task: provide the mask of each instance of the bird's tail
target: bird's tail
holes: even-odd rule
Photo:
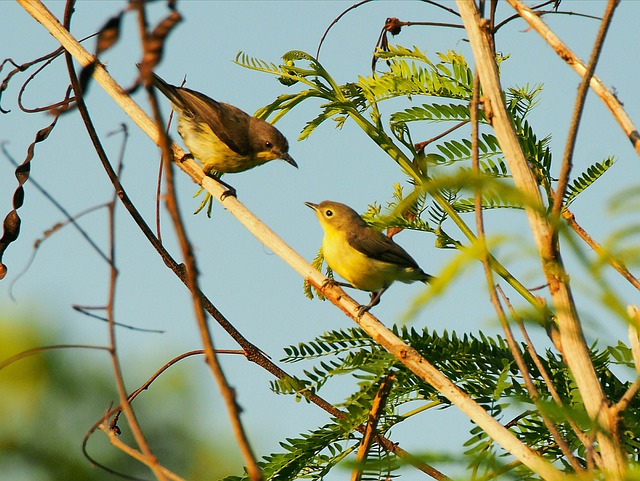
[[[153,85],[166,97],[175,105],[182,107],[183,101],[179,93],[178,88],[165,82],[163,79],[154,73],[152,73],[153,77]]]

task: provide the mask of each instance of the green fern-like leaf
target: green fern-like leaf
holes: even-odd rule
[[[449,216],[447,212],[443,209],[441,205],[434,201],[428,208],[427,211],[429,217],[438,228],[447,220]],[[448,189],[441,189],[440,194],[449,205],[454,205],[454,204],[458,198],[459,192],[459,188],[450,188]]]
[[[345,431],[339,423],[331,423],[294,438],[289,438],[280,443],[284,451],[266,456],[258,463],[264,477],[269,480],[276,481],[294,480],[302,478],[306,479],[319,480],[352,449],[358,446],[356,442],[352,442],[352,447],[345,449],[342,444],[351,438],[351,434]],[[225,481],[246,481],[250,478],[246,476],[231,476],[223,479]]]
[[[583,192],[603,175],[615,162],[615,157],[609,157],[601,162],[597,162],[592,165],[584,172],[575,179],[567,186],[567,190],[564,199],[565,207],[567,207]]]
[[[531,86],[528,84],[521,87],[509,87],[506,92],[507,106],[514,117],[522,118],[526,117],[531,110],[538,104],[540,95],[543,88],[541,84]]]
[[[306,391],[313,393],[315,392],[312,385],[309,381],[293,377],[283,377],[285,378],[275,380],[270,382],[270,387],[273,392],[277,394],[285,394],[289,395],[294,394],[299,398],[304,395],[305,390]]]
[[[469,109],[467,105],[449,103],[447,104],[434,103],[432,104],[423,104],[420,106],[414,106],[392,114],[390,118],[392,124],[423,121],[431,122],[444,121],[465,121],[469,120]]]
[[[482,210],[502,209],[506,208],[511,209],[522,209],[525,207],[520,203],[515,203],[510,199],[502,198],[497,192],[483,191],[482,196]],[[453,205],[456,211],[460,213],[467,213],[475,211],[475,198],[459,198]]]
[[[478,143],[479,157],[481,170],[485,173],[498,177],[505,177],[509,176],[508,169],[506,164],[501,156],[501,150],[497,141],[494,135],[487,133],[483,133],[478,138]],[[470,139],[464,138],[460,140],[450,140],[434,145],[438,152],[431,152],[425,156],[430,162],[441,165],[446,165],[463,162],[467,162],[470,169],[470,163],[472,156],[472,144]]]
[[[480,170],[483,174],[487,174],[497,178],[502,178],[509,177],[508,169],[506,164],[502,158],[488,157],[479,160]]]
[[[305,279],[303,283],[303,290],[305,294],[309,299],[313,299],[313,291],[315,291],[317,296],[321,300],[325,300],[325,298],[321,292],[313,286],[313,290],[309,281]],[[324,257],[323,252],[321,247],[317,253],[317,254],[312,263],[312,266],[317,270],[321,272],[324,262]],[[332,270],[327,264],[325,270],[325,274],[327,278],[331,280],[335,278]]]
[[[379,57],[388,60],[390,70],[381,74],[376,74],[366,77],[360,77],[358,84],[362,89],[363,93],[370,103],[400,96],[424,95],[451,98],[468,101],[470,97],[472,86],[472,73],[462,56],[453,52],[440,55],[442,62],[434,64],[416,46],[412,50],[401,47],[390,46],[390,50],[384,53],[378,52]]]
[[[321,357],[337,355],[363,349],[371,350],[377,345],[373,339],[364,331],[358,328],[352,328],[344,330],[336,330],[330,331],[316,338],[312,341],[304,343],[300,343],[296,346],[289,346],[284,349],[286,356],[281,360],[288,363],[306,361]]]
[[[304,370],[304,379],[290,380],[278,386],[279,392],[299,395],[306,390],[313,392],[320,389],[334,377],[349,375],[357,381],[357,389],[339,405],[346,417],[295,438],[288,439],[282,444],[283,452],[268,456],[260,463],[267,479],[319,479],[357,446],[358,435],[355,431],[366,419],[380,382],[392,370],[396,377],[379,422],[379,432],[388,434],[394,425],[405,420],[399,408],[407,403],[423,402],[426,406],[448,407],[451,403],[435,389],[407,369],[359,328],[328,332],[312,340],[286,349],[286,361],[314,363]],[[420,353],[495,417],[500,418],[507,413],[519,413],[510,428],[519,439],[551,461],[562,462],[563,456],[541,420],[539,412],[534,409],[519,370],[515,368],[511,351],[505,339],[500,336],[490,337],[479,331],[478,336],[445,332],[439,333],[405,327],[394,327],[393,332]],[[586,428],[590,422],[579,395],[562,359],[549,350],[540,360],[551,377],[564,406],[559,408],[547,390],[547,385],[530,356],[522,349],[525,361],[547,412],[554,420],[563,437],[572,445],[579,446],[580,442],[565,421],[569,419]],[[479,427],[474,426],[465,445],[470,466],[478,472],[490,472],[500,467],[505,453]],[[611,358],[610,351],[597,352],[595,345],[590,354],[596,373],[612,398],[619,398],[628,388],[629,383],[622,383],[607,369]],[[634,400],[623,414],[623,421],[631,434],[640,422],[640,401]],[[627,347],[623,345],[617,352],[619,358],[629,362],[632,358]],[[625,436],[624,441],[630,452],[637,448],[633,436]],[[375,463],[366,467],[368,473],[375,476]],[[523,471],[522,475],[525,479],[530,473]]]
[[[281,67],[273,63],[264,61],[250,56],[243,52],[238,52],[235,59],[235,63],[246,68],[247,68],[273,74],[281,74]]]
[[[316,256],[312,262],[312,266],[317,270],[320,271],[322,270],[322,266],[324,262],[324,259],[321,247],[318,251]],[[314,295],[313,294],[313,290],[310,282],[305,279],[303,285],[303,290],[307,298],[313,299]],[[325,299],[320,292],[316,290],[316,294],[318,295],[319,299],[323,300]]]
[[[400,58],[411,59],[423,62],[432,65],[432,64],[424,52],[415,46],[411,49],[400,45],[389,45],[387,50],[376,50],[376,56],[381,59],[389,60],[393,58]]]
[[[361,215],[365,221],[372,226],[380,230],[392,228],[408,229],[426,232],[434,232],[428,223],[421,218],[421,214],[425,211],[425,194],[420,191],[414,191],[409,196],[405,197],[401,183],[395,183],[391,201],[387,202],[386,213],[383,214],[382,207],[374,203],[370,205],[368,211]]]

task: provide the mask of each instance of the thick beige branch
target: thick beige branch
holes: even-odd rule
[[[542,20],[535,12],[519,0],[508,0],[509,3],[528,24],[539,33],[556,52],[580,77],[584,77],[587,70],[586,65],[569,48]],[[625,111],[621,103],[613,93],[607,89],[607,88],[595,74],[590,81],[590,87],[601,99],[609,110],[633,145],[639,155],[640,153],[640,134]]]
[[[504,103],[494,54],[490,46],[489,37],[483,27],[486,21],[480,17],[475,4],[472,0],[457,0],[458,7],[469,38],[479,72],[484,95],[490,102],[493,116],[492,125],[517,187],[528,199],[526,211],[532,233],[536,244],[553,301],[565,359],[574,377],[589,416],[598,421],[599,428],[597,436],[605,469],[613,479],[621,479],[625,462],[615,435],[615,420],[611,418],[608,402],[599,383],[591,361],[560,254],[557,248],[548,219],[543,215],[544,207],[537,184],[525,158]]]
[[[512,433],[493,418],[486,411],[419,354],[416,350],[407,345],[374,317],[368,313],[358,319],[358,304],[338,287],[325,289],[324,293],[327,298],[352,318],[374,339],[422,379],[430,384],[454,404],[504,448],[533,471],[545,479],[554,480],[564,479],[564,475],[548,462],[518,440]],[[223,202],[224,206],[257,238],[302,276],[321,290],[326,278],[286,244],[234,197],[228,196]],[[56,18],[39,2],[31,0],[17,0],[29,14],[45,26],[56,39],[84,66],[94,59],[58,22]],[[156,125],[137,104],[130,99],[99,63],[93,77],[114,99],[154,142],[160,142]],[[195,182],[200,184],[218,200],[227,189],[210,177],[206,177],[197,163],[191,160],[177,163]],[[179,147],[173,146],[174,154],[179,160],[185,154]]]

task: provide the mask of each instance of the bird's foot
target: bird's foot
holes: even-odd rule
[[[195,160],[195,159],[192,153],[188,152],[184,154],[178,161],[181,163],[187,160]]]
[[[224,184],[227,188],[227,190],[220,195],[220,200],[223,201],[229,196],[237,198],[237,193],[236,189],[226,184]]]
[[[220,178],[222,174],[216,172],[213,177],[218,182],[228,189],[220,195],[220,201],[224,201],[229,196],[237,198],[237,192],[235,188],[229,184],[221,180],[221,178]]]
[[[334,287],[338,285],[337,281],[334,281],[336,280],[330,278],[326,278],[324,282],[322,284],[322,290],[323,290],[330,287]]]
[[[385,288],[380,291],[376,292],[370,292],[370,301],[368,305],[359,305],[357,312],[357,318],[360,318],[373,307],[377,305],[380,301],[381,296],[387,288]]]
[[[338,286],[343,287],[354,288],[351,284],[340,282],[332,278],[326,278],[322,285],[323,290],[329,287],[334,287]]]
[[[357,310],[356,313],[356,318],[359,319],[374,306],[370,304],[368,305],[359,305]]]
[[[194,215],[197,214],[204,209],[205,205],[207,207],[206,214],[207,212],[207,217],[211,218],[211,214],[213,205],[213,198],[209,192],[205,192],[204,198],[198,208],[195,210]],[[203,192],[204,188],[201,187],[194,195],[194,198],[201,194]]]

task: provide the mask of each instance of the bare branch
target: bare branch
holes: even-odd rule
[[[539,16],[519,0],[507,0],[510,4],[529,25],[536,30],[568,65],[580,76],[584,76],[587,70],[585,65],[555,34],[540,18]],[[606,87],[598,77],[594,75],[590,82],[590,86],[601,99],[610,111],[631,142],[639,155],[640,153],[640,134],[628,115],[625,111],[617,97],[610,91]]]
[[[565,220],[570,228],[590,247],[599,255],[603,258],[632,285],[637,289],[640,290],[640,280],[630,272],[624,263],[619,259],[613,257],[597,242],[578,224],[573,213],[567,209],[563,209],[562,216]]]

